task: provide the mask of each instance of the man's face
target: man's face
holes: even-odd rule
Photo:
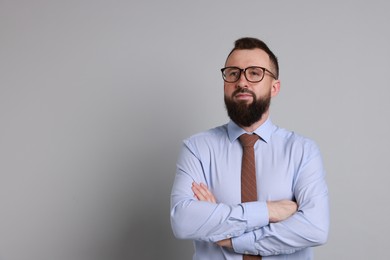
[[[243,73],[242,73],[238,81],[231,83],[224,82],[224,91],[226,108],[227,108],[229,116],[233,121],[242,126],[249,126],[261,119],[262,115],[268,111],[271,97],[277,95],[279,88],[279,81],[273,78],[267,71],[262,81],[255,83],[248,82]],[[244,69],[251,66],[257,66],[266,68],[271,71],[271,68],[268,54],[259,49],[255,49],[251,50],[237,50],[232,53],[226,62],[226,67],[232,66]]]

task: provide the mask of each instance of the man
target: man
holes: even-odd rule
[[[322,161],[319,150],[313,141],[276,126],[271,122],[269,114],[270,99],[278,95],[280,89],[279,70],[277,58],[263,41],[253,38],[243,38],[235,41],[235,46],[228,56],[222,72],[224,83],[224,96],[226,108],[231,121],[227,124],[195,135],[185,140],[177,164],[177,170],[171,196],[171,221],[174,234],[178,238],[195,240],[195,253],[193,259],[222,259],[237,260],[256,255],[258,259],[271,259],[308,260],[313,259],[312,248],[325,243],[328,235],[329,219],[328,193]],[[256,139],[253,147],[254,161],[253,174],[257,180],[248,182],[241,179],[244,169],[242,134],[249,134]],[[254,183],[256,201],[242,201],[246,189]]]

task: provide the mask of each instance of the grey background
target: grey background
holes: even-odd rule
[[[315,250],[316,260],[335,259],[386,259],[388,255],[389,214],[388,210],[389,140],[389,112],[390,30],[389,2],[383,1],[267,1],[102,1],[0,0],[0,260],[114,260],[137,259],[190,259],[192,254],[192,242],[175,240],[171,232],[169,218],[169,195],[175,171],[175,164],[182,139],[197,132],[225,123],[228,119],[224,110],[222,81],[219,70],[236,39],[243,36],[254,36],[265,40],[280,59],[282,87],[280,95],[273,101],[271,116],[275,123],[316,140],[323,153],[331,197],[331,230],[328,244]]]

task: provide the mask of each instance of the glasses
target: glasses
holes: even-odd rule
[[[264,77],[265,73],[268,72],[273,78],[277,79],[275,75],[272,72],[265,68],[257,66],[251,66],[244,69],[242,69],[238,67],[226,67],[221,69],[223,79],[225,82],[232,83],[238,81],[241,76],[241,73],[244,72],[244,77],[245,75],[246,80],[252,83],[257,83],[261,81]]]

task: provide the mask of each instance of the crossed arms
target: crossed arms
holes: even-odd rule
[[[268,214],[270,223],[274,223],[279,222],[288,218],[297,211],[297,205],[295,202],[288,200],[283,200],[279,201],[271,201],[267,202]],[[199,183],[193,182],[192,187],[192,191],[194,192],[194,196],[200,201],[204,201],[212,203],[217,203],[217,202],[213,194],[212,194],[204,183]],[[216,242],[220,246],[229,248],[233,248],[231,238],[227,238]]]

